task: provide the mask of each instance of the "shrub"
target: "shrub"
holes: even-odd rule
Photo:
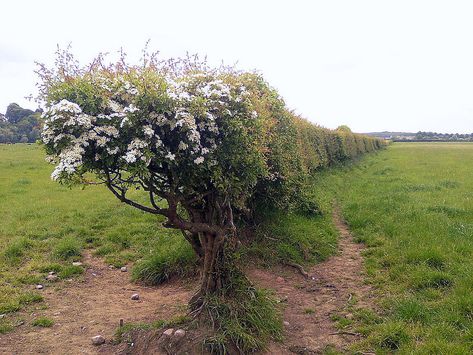
[[[88,184],[93,174],[94,182],[102,184],[120,201],[140,210],[166,219],[164,226],[180,230],[202,265],[200,289],[190,303],[191,309],[205,316],[210,305],[206,299],[220,300],[226,297],[230,299],[215,307],[221,310],[214,315],[224,323],[244,306],[253,307],[247,296],[262,300],[257,292],[246,293],[231,289],[234,284],[233,253],[237,244],[236,221],[258,204],[269,202],[274,207],[297,208],[309,214],[317,213],[317,206],[312,203],[303,203],[303,184],[318,169],[381,147],[381,141],[342,130],[336,132],[316,126],[293,114],[276,91],[258,74],[238,71],[231,67],[210,68],[207,63],[191,57],[176,60],[160,61],[155,54],[146,54],[141,65],[127,65],[123,56],[116,64],[105,63],[101,55],[90,66],[79,67],[70,53],[59,52],[55,68],[40,67],[39,99],[45,106],[42,138],[49,160],[56,165],[51,178],[65,185]],[[184,272],[183,265],[193,259],[189,248],[172,259],[161,251],[137,265],[134,275],[146,282],[159,283],[176,273]],[[224,329],[232,329],[230,337],[241,349],[258,348],[258,340],[271,332],[251,323],[261,321],[256,319],[228,324]],[[80,255],[80,244],[68,238],[62,240],[54,253],[64,259]],[[120,249],[130,246],[128,239],[110,240]],[[130,194],[135,189],[144,190],[144,195]],[[288,245],[288,251],[297,250],[298,246]]]

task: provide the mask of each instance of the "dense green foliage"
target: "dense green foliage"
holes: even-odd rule
[[[374,151],[385,147],[385,141],[379,139],[352,133],[349,129],[331,130],[315,125],[306,120],[294,115],[285,109],[283,112],[275,112],[273,116],[286,118],[273,127],[274,140],[271,146],[271,161],[278,173],[282,175],[284,179],[267,180],[260,182],[259,190],[255,197],[266,205],[269,199],[270,204],[280,209],[291,207],[299,208],[308,202],[306,187],[314,177],[314,174],[322,169],[333,165],[351,160],[362,154]]]
[[[35,112],[31,110],[21,108],[17,103],[12,103],[7,108],[6,115],[0,115],[0,143],[32,143],[40,138],[41,125],[40,112]]]
[[[123,60],[114,64],[104,63],[102,57],[98,57],[90,66],[78,67],[69,53],[60,52],[54,68],[40,70],[40,98],[46,106],[43,139],[47,152],[57,165],[52,178],[64,183],[87,183],[84,174],[91,172],[124,202],[140,208],[125,196],[131,188],[138,186],[149,192],[152,205],[147,211],[165,216],[170,226],[194,233],[210,233],[201,224],[218,225],[222,230],[213,234],[224,234],[226,226],[234,224],[225,217],[220,220],[207,220],[214,209],[248,209],[247,201],[253,196],[270,200],[276,205],[286,208],[303,200],[302,186],[317,169],[381,148],[384,144],[381,140],[352,133],[346,126],[334,131],[316,126],[296,116],[287,109],[283,100],[258,74],[237,71],[233,68],[211,68],[204,62],[188,58],[160,62],[152,55],[137,66],[125,64]],[[156,208],[153,199],[167,201],[168,209]],[[177,206],[186,211],[188,216],[180,214]],[[222,210],[216,214],[227,214]]]
[[[354,312],[359,329],[368,339],[356,346],[362,350],[379,353],[389,353],[396,350],[404,354],[465,354],[473,352],[473,281],[473,171],[470,164],[465,163],[473,160],[473,143],[395,143],[387,151],[365,158],[358,164],[341,172],[332,172],[325,177],[331,181],[331,189],[341,202],[344,215],[357,239],[369,247],[365,252],[367,277],[377,290],[377,307],[381,308],[378,316],[365,310]]]

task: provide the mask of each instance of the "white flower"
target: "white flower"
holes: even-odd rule
[[[134,151],[128,151],[124,157],[124,160],[129,163],[133,163],[136,162],[137,158],[135,154],[137,152],[133,150]]]
[[[167,159],[171,161],[174,161],[175,159],[175,155],[169,152],[165,157]]]
[[[106,144],[110,139],[106,137],[102,136],[99,136],[96,138],[97,146],[102,147],[104,147]]]
[[[111,100],[108,103],[108,107],[113,111],[116,113],[124,111],[121,105],[115,101]]]
[[[194,159],[194,163],[198,165],[204,162],[204,157],[200,156],[201,157],[196,157],[198,158]]]
[[[59,102],[55,104],[54,104],[48,109],[47,110],[48,113],[55,114],[58,112],[67,112],[77,114],[83,113],[82,112],[81,108],[77,104],[64,99]]]
[[[138,108],[132,104],[128,105],[130,106],[125,107],[123,111],[126,113],[133,113],[140,110],[138,109],[140,108]]]
[[[126,90],[128,94],[132,95],[136,95],[138,94],[138,90],[135,88],[131,88],[127,90]]]
[[[179,143],[178,150],[186,150],[188,148],[188,144],[187,144],[182,141]]]
[[[126,124],[129,122],[129,118],[128,117],[124,117],[120,123],[120,128],[121,128]]]
[[[143,127],[144,134],[149,137],[153,137],[155,133],[152,127],[153,126],[147,125]]]
[[[72,174],[76,171],[78,167],[82,165],[82,156],[85,151],[81,146],[77,144],[67,148],[60,153],[59,158],[59,163],[51,175],[52,180],[58,180],[63,173]]]
[[[116,137],[120,136],[119,135],[119,131],[113,126],[96,126],[93,130],[97,133],[103,133],[109,136]]]
[[[112,155],[114,155],[118,153],[119,152],[119,148],[117,147],[116,147],[112,149],[111,150],[108,146],[107,148],[107,152]]]
[[[255,119],[256,117],[257,119],[258,115],[256,111],[252,111],[251,113],[251,117]]]

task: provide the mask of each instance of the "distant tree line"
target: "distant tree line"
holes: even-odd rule
[[[473,141],[473,133],[468,134],[448,133],[426,132],[420,131],[416,133],[414,140],[425,141]]]
[[[5,114],[0,114],[0,143],[32,143],[40,138],[41,126],[41,110],[32,111],[32,110],[22,108],[22,107],[15,103],[12,103],[8,106]]]

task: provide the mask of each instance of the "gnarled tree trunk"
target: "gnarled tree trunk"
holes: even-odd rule
[[[201,234],[200,241],[202,246],[200,287],[196,294],[192,298],[190,302],[191,312],[198,313],[205,304],[205,297],[213,295],[223,295],[228,289],[231,276],[231,271],[234,266],[229,260],[228,250],[229,244],[228,237],[221,234],[206,234]]]

